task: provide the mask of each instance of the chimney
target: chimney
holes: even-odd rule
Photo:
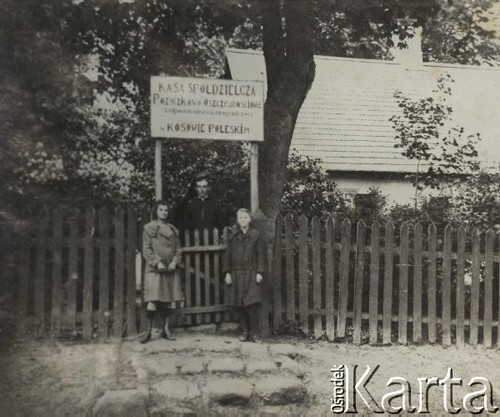
[[[407,48],[403,49],[399,49],[397,46],[399,39],[397,35],[393,35],[393,41],[395,45],[391,50],[395,62],[399,63],[407,68],[417,68],[422,66],[423,62],[423,56],[421,44],[422,40],[422,28],[420,27],[415,28],[415,33],[413,38],[406,38]]]

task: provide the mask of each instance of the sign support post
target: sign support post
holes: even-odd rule
[[[251,142],[250,167],[250,192],[251,212],[255,213],[259,208],[258,169],[258,142]]]
[[[155,197],[156,201],[160,201],[162,198],[162,175],[161,177],[162,171],[162,143],[160,139],[156,139],[155,144]]]

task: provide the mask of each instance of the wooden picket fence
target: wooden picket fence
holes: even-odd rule
[[[412,227],[404,223],[398,232],[390,221],[383,229],[377,222],[368,228],[362,220],[353,228],[349,220],[338,222],[332,216],[323,222],[315,216],[310,223],[304,215],[295,220],[291,215],[276,218],[276,240],[274,244],[273,275],[273,323],[275,328],[295,329],[314,337],[325,337],[330,340],[349,340],[357,344],[366,342],[372,344],[439,342],[444,346],[482,343],[486,347],[499,346],[499,264],[500,260],[498,236],[492,229],[482,233],[476,228],[469,236],[463,226],[455,230],[448,224],[441,237],[433,224],[425,232],[420,224]]]
[[[141,298],[142,290],[143,263],[140,254],[142,243],[142,225],[150,220],[150,209],[139,210],[130,207],[117,209],[110,213],[105,207],[97,212],[91,207],[83,213],[76,209],[65,209],[57,208],[51,212],[43,210],[36,220],[36,230],[20,251],[2,260],[2,281],[16,283],[13,306],[18,336],[80,336],[85,339],[132,336],[141,330],[144,317],[144,306]],[[197,231],[193,234],[185,236],[185,244],[182,250],[186,268],[181,271],[186,297],[186,305],[173,320],[175,325],[186,325],[235,320],[236,316],[231,308],[225,305],[221,258],[225,247],[221,244],[218,230],[211,232],[206,230],[201,234]]]
[[[310,337],[375,344],[439,343],[443,344],[499,346],[500,248],[498,235],[493,230],[468,232],[464,226],[454,229],[450,226],[439,232],[433,224],[424,231],[421,225],[411,226],[404,224],[397,231],[391,222],[383,227],[376,222],[368,228],[362,221],[353,226],[347,219],[341,222],[332,217],[325,219],[287,216],[276,218],[275,240],[270,246],[269,267],[262,322],[264,332],[300,332]],[[35,232],[22,249],[2,261],[2,281],[17,283],[13,302],[19,335],[81,336],[85,340],[132,336],[141,330],[143,319],[141,256],[142,226],[151,219],[149,209],[127,208],[113,210],[88,208],[85,212],[74,209],[43,210],[37,220]],[[238,320],[237,312],[228,306],[224,290],[222,257],[228,233],[226,229],[221,236],[217,230],[185,235],[182,251],[185,266],[182,276],[187,306],[177,312],[174,322],[178,327]]]

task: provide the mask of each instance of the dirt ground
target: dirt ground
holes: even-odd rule
[[[418,405],[418,378],[435,376],[444,379],[448,368],[452,368],[454,377],[462,378],[464,385],[454,388],[454,405],[459,407],[465,394],[475,390],[467,385],[472,377],[480,376],[488,379],[492,384],[495,404],[500,406],[500,351],[496,349],[425,346],[391,346],[377,347],[309,341],[292,338],[271,339],[259,344],[240,343],[236,336],[221,336],[186,333],[177,335],[177,341],[171,342],[157,338],[146,345],[141,345],[135,340],[87,344],[44,342],[28,342],[18,343],[0,351],[0,417],[29,416],[74,416],[115,415],[98,413],[95,407],[96,401],[108,391],[135,390],[143,393],[147,401],[146,410],[148,416],[185,415],[244,415],[246,411],[262,412],[266,415],[275,415],[287,411],[292,415],[331,415],[330,408],[332,394],[331,369],[334,365],[358,365],[364,371],[365,365],[380,366],[366,387],[379,403],[384,394],[395,390],[386,386],[390,377],[400,376],[407,379],[412,389],[412,404]],[[250,391],[237,401],[221,401],[216,397],[217,385],[226,383],[248,381]],[[291,396],[277,397],[272,386],[265,388],[263,381],[289,381],[304,388],[305,395],[298,399]],[[443,388],[430,388],[429,409],[432,414],[443,413]],[[168,393],[183,380],[195,387],[196,394],[170,398]],[[358,412],[368,411],[365,405],[358,402]],[[250,396],[248,402],[240,401],[245,395]]]

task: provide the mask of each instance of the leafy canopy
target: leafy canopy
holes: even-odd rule
[[[156,74],[191,76],[222,76],[225,72],[224,49],[229,46],[248,48],[262,48],[262,17],[256,3],[239,0],[150,0],[127,2],[99,1],[3,0],[0,5],[0,112],[3,124],[0,143],[1,198],[12,206],[36,209],[42,204],[55,202],[80,203],[152,200],[153,150],[149,132],[149,75]],[[371,58],[389,57],[393,33],[398,34],[401,42],[411,35],[415,24],[424,26],[424,52],[430,60],[448,60],[452,57],[461,63],[494,62],[499,57],[496,37],[482,26],[494,1],[465,0],[446,3],[437,0],[419,2],[314,0],[314,53]],[[177,200],[181,198],[194,172],[198,170],[213,171],[216,182],[228,185],[227,191],[239,202],[245,202],[242,179],[246,174],[245,149],[234,143],[202,143],[191,141],[167,141],[164,147],[164,179],[166,196]]]

